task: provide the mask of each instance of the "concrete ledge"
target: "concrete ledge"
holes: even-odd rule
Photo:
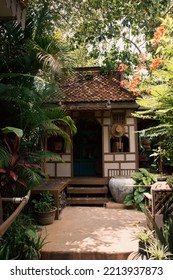
[[[50,252],[42,251],[41,256],[41,260],[127,260],[128,256],[133,252],[119,252],[113,253],[95,252],[54,252]]]
[[[110,201],[106,203],[106,208],[113,209],[135,209],[135,207],[133,206],[127,206],[121,203],[113,202],[114,201]]]

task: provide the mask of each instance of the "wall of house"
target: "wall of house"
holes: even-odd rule
[[[110,110],[90,112],[86,112],[74,111],[71,116],[75,121],[79,120],[81,116],[95,117],[102,127],[102,167],[103,165],[102,177],[109,177],[117,174],[122,175],[127,175],[125,171],[130,172],[136,170],[138,167],[138,145],[137,134],[134,132],[137,131],[137,122],[135,118],[130,114],[134,111],[128,109],[126,110]],[[69,144],[66,150],[62,155],[62,157],[65,162],[64,163],[56,162],[50,162],[46,163],[46,171],[49,176],[54,178],[59,177],[73,177],[73,152],[72,148]],[[111,129],[113,124],[117,122],[121,122],[125,129],[125,134],[129,140],[129,152],[111,152],[111,140],[112,134]],[[118,119],[116,120],[117,116],[124,115],[124,120]],[[116,172],[122,171],[121,174]]]
[[[68,144],[66,148],[65,153],[62,153],[61,155],[63,162],[57,162],[53,161],[49,162],[46,163],[46,172],[49,176],[53,178],[68,177],[68,178],[72,176],[72,150],[70,145]]]
[[[128,175],[132,172],[138,168],[138,145],[137,134],[134,132],[137,131],[137,123],[136,119],[130,114],[134,111],[130,110],[115,110],[113,111],[105,111],[103,114],[104,118],[103,119],[103,158],[104,172],[103,176],[106,177],[118,174],[119,175]],[[119,114],[124,114],[125,116],[124,123],[123,125],[125,129],[125,135],[128,137],[129,141],[129,152],[111,152],[110,142],[110,138],[112,137],[111,129],[112,125],[117,122],[113,118],[114,113]],[[113,171],[114,169],[120,171],[120,170],[123,172],[117,172],[117,173]],[[128,169],[129,171],[130,173],[128,173]]]

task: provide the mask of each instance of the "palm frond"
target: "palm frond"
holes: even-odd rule
[[[72,59],[68,54],[68,49],[67,47],[62,45],[58,42],[52,38],[50,39],[51,38],[44,36],[46,37],[37,37],[32,43],[33,49],[37,52],[36,56],[38,60],[43,66],[43,70],[45,71],[50,70],[53,77],[57,75],[60,77],[62,77],[64,73],[64,69],[66,73],[66,74],[71,72],[72,66]]]
[[[42,123],[42,126],[40,128],[40,136],[43,138],[52,136],[56,136],[58,135],[62,137],[65,141],[66,142],[67,142],[71,143],[71,139],[68,133],[66,132],[61,128],[56,125],[57,124],[51,123],[53,122],[48,120],[44,123]]]
[[[33,186],[38,185],[42,182],[43,179],[45,179],[45,174],[42,173],[37,170],[37,172],[35,169],[23,168],[22,172],[21,172],[23,177],[25,178],[25,182],[28,188],[31,189]]]
[[[58,154],[47,150],[47,151],[45,150],[43,151],[37,151],[34,155],[35,159],[39,160],[42,163],[46,161],[53,161],[64,162],[64,161],[61,156],[61,155]]]
[[[57,124],[63,124],[67,125],[70,129],[72,135],[76,133],[77,131],[77,129],[74,123],[74,122],[70,116],[66,115],[66,111],[65,111],[62,109],[59,108],[57,109],[52,108],[54,109],[45,109],[45,112],[46,116]]]
[[[173,131],[173,125],[167,124],[159,124],[159,125],[152,127],[148,128],[147,127],[144,131],[147,136],[152,137],[156,137],[166,135],[169,133],[169,135],[171,135]]]
[[[11,161],[11,155],[4,147],[0,142],[0,168],[3,168],[8,166]]]
[[[66,115],[66,114],[65,110],[64,110],[60,108],[45,108],[44,111],[45,115],[50,119],[53,121],[57,121],[60,120],[62,121]]]
[[[72,136],[73,135],[77,133],[77,128],[74,122],[70,116],[66,116],[65,118],[64,116],[63,122],[70,128]]]

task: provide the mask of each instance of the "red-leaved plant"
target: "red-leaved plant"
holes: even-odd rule
[[[9,128],[2,129],[1,137],[0,152],[1,157],[0,162],[0,189],[1,195],[6,196],[18,195],[21,191],[23,187],[25,194],[26,190],[30,189],[34,184],[39,182],[43,175],[41,169],[39,165],[30,163],[26,161],[20,152],[20,144],[22,132],[21,134],[17,133],[19,130],[21,133],[21,130],[13,128]]]

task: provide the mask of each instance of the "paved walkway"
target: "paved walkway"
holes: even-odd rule
[[[59,220],[55,220],[53,224],[43,227],[43,231],[47,236],[48,243],[42,248],[42,259],[63,259],[61,260],[69,259],[73,260],[84,259],[121,259],[127,259],[128,255],[133,251],[137,251],[138,247],[138,243],[137,240],[132,240],[134,233],[139,231],[142,228],[146,226],[145,215],[142,213],[134,209],[129,210],[125,209],[115,209],[96,207],[66,207],[62,212]]]

